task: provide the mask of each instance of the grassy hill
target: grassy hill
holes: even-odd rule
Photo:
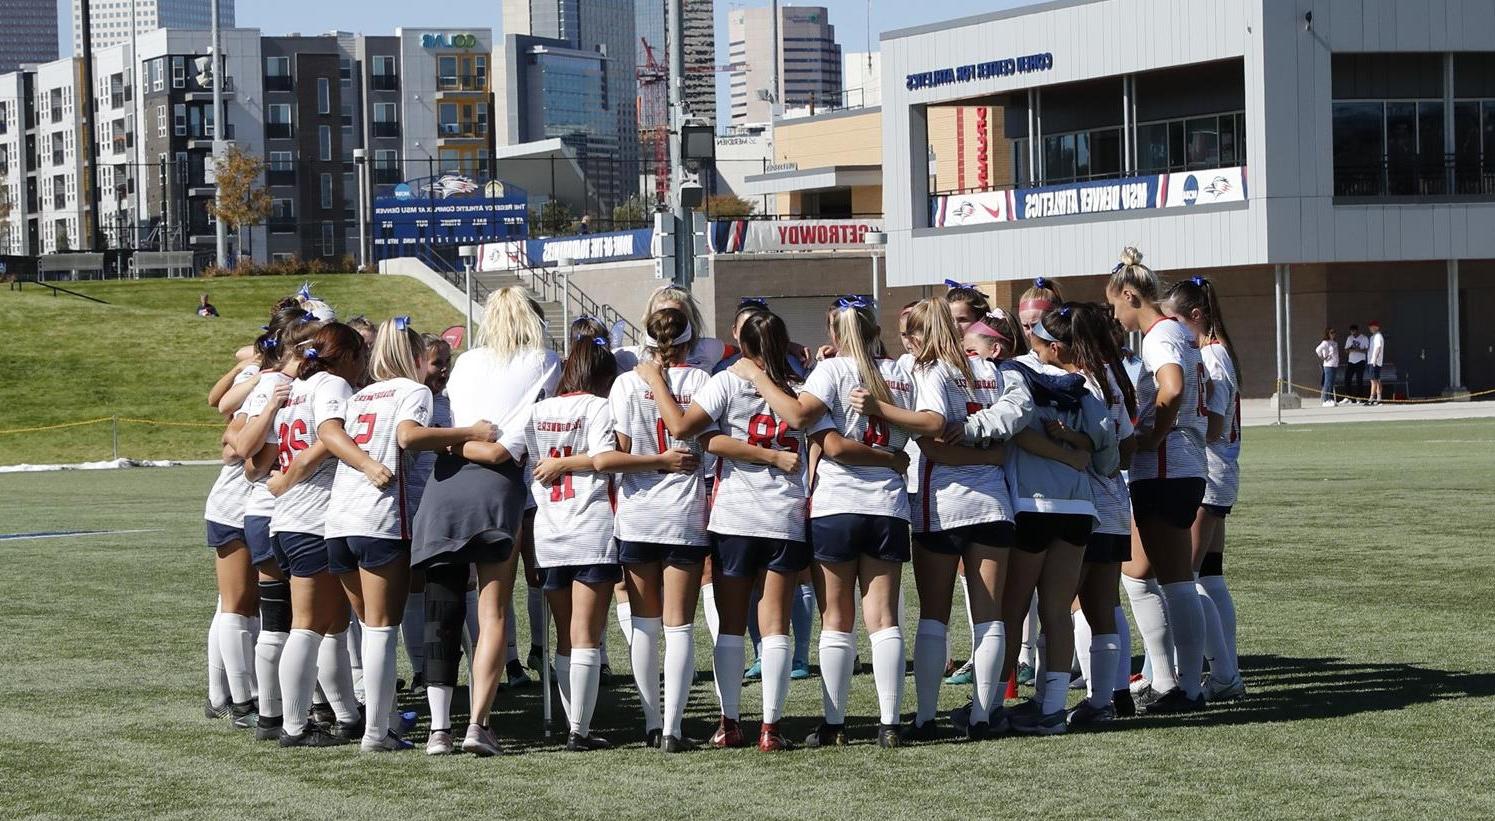
[[[218,415],[206,405],[206,390],[233,362],[233,352],[257,336],[272,303],[301,286],[301,278],[267,277],[75,283],[66,287],[110,302],[106,306],[27,285],[22,291],[0,291],[0,322],[7,331],[0,356],[0,385],[4,385],[4,401],[0,403],[0,432],[116,416],[212,426],[176,427],[122,423],[119,427],[119,454],[133,458],[212,458],[217,455]],[[408,278],[370,275],[325,275],[313,278],[314,292],[346,317],[362,313],[377,322],[396,314],[410,314],[417,329],[437,332],[462,320],[459,313],[427,288]],[[104,424],[28,433],[0,433],[0,464],[70,462],[110,458],[113,448],[111,424]],[[198,298],[206,290],[222,318],[205,320],[195,315]]]

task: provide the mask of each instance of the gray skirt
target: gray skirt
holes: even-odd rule
[[[411,557],[412,566],[422,567],[506,561],[511,555],[525,505],[525,490],[522,467],[511,460],[497,466],[474,463],[460,457],[442,454],[438,457],[413,522]]]

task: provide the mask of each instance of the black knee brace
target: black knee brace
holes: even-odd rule
[[[467,565],[431,567],[427,572],[424,592],[425,610],[425,679],[430,684],[456,686],[460,664],[461,639],[465,621],[465,593],[470,570]]]
[[[292,608],[289,583],[285,581],[259,581],[259,590],[261,621],[261,630],[266,632],[289,633],[292,625]]]
[[[1200,570],[1200,576],[1223,576],[1223,553],[1207,553],[1202,562]]]

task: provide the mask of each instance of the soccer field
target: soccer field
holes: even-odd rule
[[[765,755],[753,749],[666,756],[645,747],[626,654],[614,623],[609,644],[617,683],[601,693],[594,729],[624,748],[579,756],[557,750],[564,734],[541,737],[539,687],[499,695],[494,726],[513,754],[491,759],[361,754],[352,748],[283,750],[204,718],[204,638],[215,599],[210,554],[202,545],[201,503],[214,473],[210,467],[0,476],[0,535],[42,531],[108,531],[99,535],[0,540],[0,660],[0,817],[370,817],[780,818],[1065,816],[1069,817],[1495,817],[1495,673],[1495,607],[1490,535],[1495,529],[1495,421],[1306,426],[1247,430],[1240,506],[1230,521],[1226,566],[1240,612],[1240,645],[1249,698],[1199,715],[1124,720],[1104,733],[878,749],[871,675],[854,678],[850,748]],[[785,724],[800,739],[819,721],[819,678],[792,684]],[[692,694],[686,733],[704,738],[716,716],[710,679],[703,675]],[[759,687],[744,689],[744,718],[755,733]],[[709,673],[710,654],[703,625],[697,636],[697,666]],[[965,688],[945,687],[941,712],[966,700]],[[968,655],[968,631],[952,628],[955,656]],[[904,710],[913,709],[910,676]]]

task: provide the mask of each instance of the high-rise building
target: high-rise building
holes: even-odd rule
[[[686,80],[684,96],[686,107],[693,116],[704,118],[714,123],[716,119],[714,0],[683,0]],[[648,64],[643,42],[647,41],[660,65],[668,69],[670,49],[667,21],[668,0],[638,0],[635,17],[636,39],[636,63],[641,68]]]
[[[160,28],[187,29],[210,29],[213,0],[101,0],[91,4],[91,27],[92,45],[95,50],[130,41],[134,34],[142,34]],[[235,27],[235,0],[215,0],[219,5],[219,23],[221,30]],[[73,39],[74,55],[82,51],[81,1],[72,0]]]
[[[636,192],[641,156],[638,130],[636,60],[638,50],[635,23],[636,10],[634,0],[503,0],[503,28],[507,49],[509,36],[528,36],[557,42],[545,48],[562,48],[599,57],[602,62],[602,110],[609,112],[607,131],[586,137],[597,141],[597,149],[588,151],[591,165],[583,168],[597,193],[599,211],[609,210]],[[506,73],[515,70],[516,61],[528,58],[511,50],[504,56]],[[610,143],[617,147],[609,158],[598,154]],[[533,129],[521,126],[517,133],[530,133]],[[522,45],[515,43],[517,49],[533,48],[533,44]],[[540,101],[541,107],[554,101]]]
[[[55,60],[58,56],[58,18],[55,0],[0,0],[0,52],[0,73],[15,71],[21,63],[39,63]]]
[[[881,52],[848,52],[843,55],[843,105],[850,108],[879,106],[881,102]]]
[[[776,103],[780,110],[798,108],[842,107],[842,56],[825,6],[781,6],[779,12],[779,60],[775,73],[772,9],[768,7],[733,9],[729,17],[730,58],[734,68],[731,77],[731,123],[735,126],[771,121]],[[778,89],[774,87],[775,74],[778,78]]]

